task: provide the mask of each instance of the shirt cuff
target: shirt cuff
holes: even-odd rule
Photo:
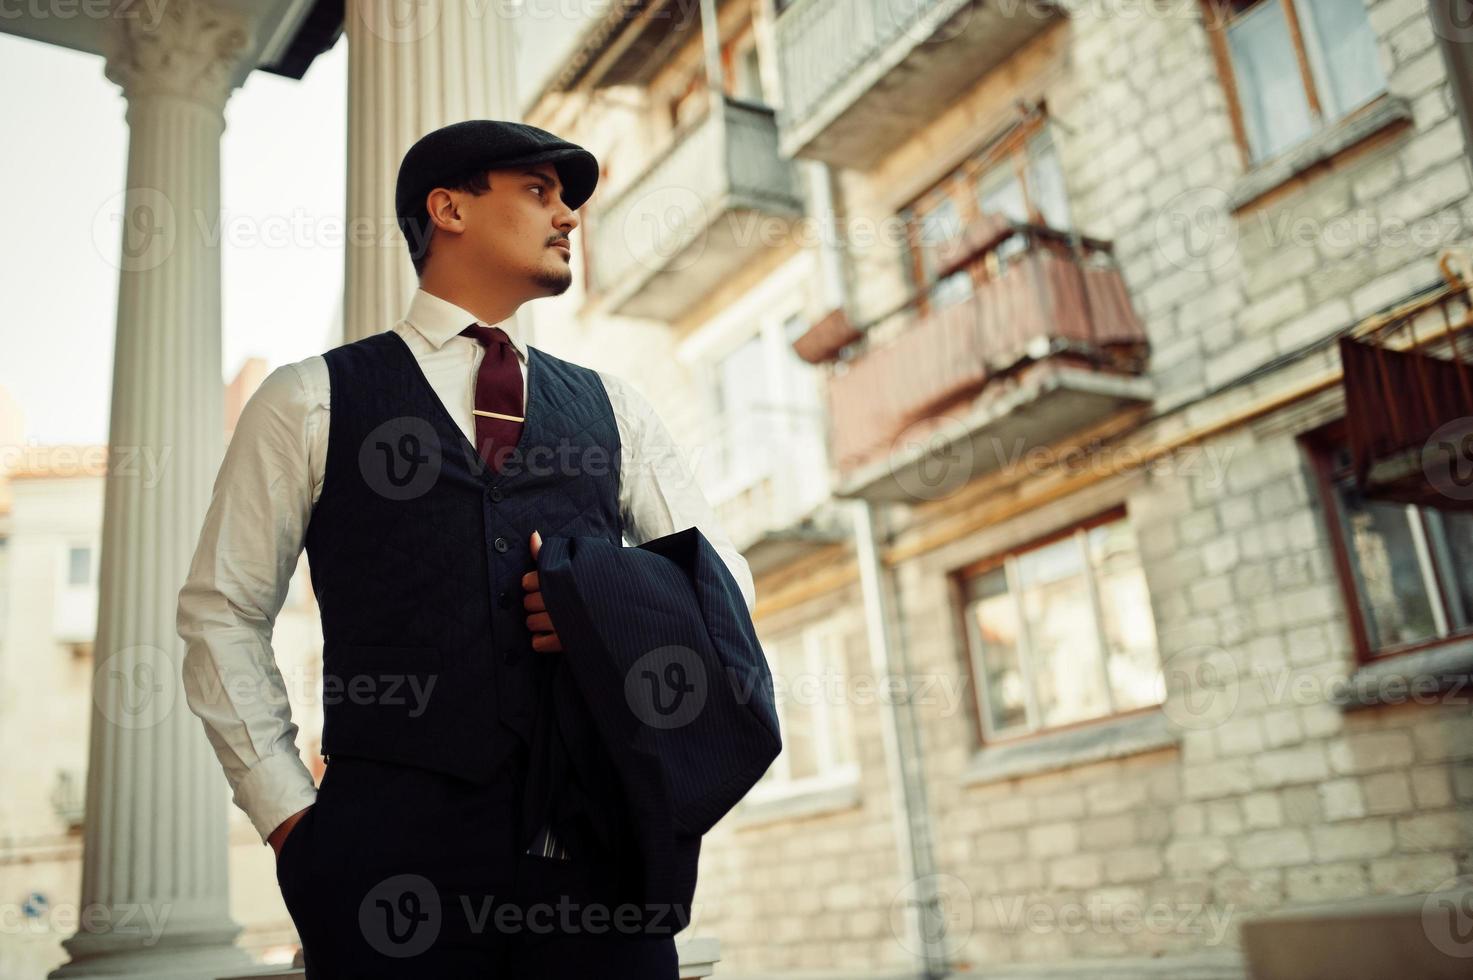
[[[268,843],[269,835],[289,817],[315,802],[317,789],[310,772],[296,752],[282,752],[261,759],[235,788],[233,800],[247,815],[259,833],[263,843]]]

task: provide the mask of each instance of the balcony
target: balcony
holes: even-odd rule
[[[790,240],[793,224],[804,210],[792,164],[779,156],[773,110],[712,93],[712,110],[674,137],[671,146],[621,192],[601,207],[592,228],[594,289],[597,299],[609,313],[674,322],[774,241]]]
[[[784,480],[782,471],[767,474],[716,504],[714,508],[719,521],[747,562],[754,576],[758,576],[847,538],[849,526],[841,513],[827,501],[803,505],[784,493]]]
[[[671,52],[677,50],[702,29],[700,6],[696,3],[680,3],[675,0],[629,0],[608,4],[605,13],[586,28],[580,40],[560,66],[548,79],[534,103],[552,93],[565,93],[581,85],[597,88],[625,85],[646,85],[669,61]]]
[[[859,169],[871,169],[881,158],[955,103],[957,97],[1063,14],[1052,2],[1012,4],[978,3],[973,0],[795,0],[776,21],[778,57],[784,83],[785,105],[779,117],[782,153]]]
[[[979,251],[958,256],[951,266],[973,271],[971,296],[919,315],[912,303],[864,332],[855,355],[835,365],[828,389],[838,496],[895,502],[937,498],[969,480],[1008,465],[1027,463],[1029,452],[1150,400],[1150,384],[1144,376],[1147,342],[1106,243],[1030,225],[1000,222],[988,215],[960,241],[979,244]]]
[[[1447,250],[1438,260],[1445,281],[1440,288],[1398,308],[1396,317],[1374,316],[1339,340],[1348,439],[1358,491],[1370,499],[1442,509],[1473,510],[1473,498],[1463,464],[1473,431],[1473,368],[1459,334],[1473,323],[1466,315],[1473,303],[1473,260]]]

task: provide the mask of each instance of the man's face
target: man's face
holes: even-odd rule
[[[464,205],[467,222],[467,240],[475,266],[496,270],[498,276],[526,281],[538,295],[557,295],[565,292],[572,283],[570,235],[579,223],[576,214],[563,203],[561,183],[553,163],[489,170],[490,192],[479,196],[464,195]]]

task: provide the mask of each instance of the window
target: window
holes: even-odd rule
[[[724,66],[724,81],[728,96],[748,103],[766,104],[760,72],[760,65],[755,33],[749,28],[743,36],[728,44]]]
[[[68,832],[79,829],[82,825],[85,814],[86,775],[84,771],[74,768],[61,768],[56,771],[51,794],[52,809],[65,825]]]
[[[1385,90],[1385,82],[1363,0],[1210,0],[1211,22],[1222,26],[1215,34],[1220,68],[1236,104],[1235,124],[1249,162],[1256,163],[1271,158],[1304,139],[1322,125],[1340,119]]]
[[[758,797],[785,794],[816,786],[850,782],[858,776],[847,685],[846,652],[848,634],[833,622],[825,621],[761,642],[774,674],[783,750],[753,790]]]
[[[715,425],[713,438],[705,440],[715,461],[709,472],[708,494],[714,505],[721,506],[765,480],[778,508],[767,517],[798,517],[827,497],[829,481],[825,418],[820,371],[797,356],[791,342],[807,330],[808,324],[800,310],[769,304],[750,320],[733,319],[733,324],[748,331],[734,347],[725,346],[715,349],[705,364]],[[744,506],[767,506],[750,499]]]
[[[963,267],[939,278],[942,249],[962,238],[969,223],[986,213],[1001,214],[1015,222],[1043,224],[1062,231],[1072,228],[1062,169],[1049,128],[1031,117],[1013,133],[992,143],[956,169],[936,187],[901,213],[911,231],[911,251],[908,269],[912,284],[930,307],[941,307],[970,297],[981,269]],[[1012,238],[996,249],[997,258],[1005,260],[1026,246],[1020,238]]]
[[[1062,167],[1049,130],[1044,128],[1031,140],[1028,147],[1025,191],[1026,197],[1044,224],[1059,230],[1070,230],[1073,226],[1069,208]]]
[[[85,586],[90,584],[92,580],[92,549],[88,546],[71,546],[68,552],[68,570],[67,585],[72,586]]]
[[[1322,488],[1327,494],[1331,530],[1349,606],[1356,611],[1352,627],[1363,659],[1406,651],[1473,631],[1473,513],[1368,499],[1360,494],[1352,474],[1349,450],[1342,444],[1330,443],[1319,450]]]
[[[1068,230],[1071,225],[1061,166],[1049,130],[1043,128],[1028,143],[1021,159],[1010,161],[1009,165],[996,168],[977,184],[979,208],[983,211],[1001,213],[1018,222],[1036,221],[1060,230]]]
[[[977,679],[984,738],[1005,738],[1091,720],[1160,703],[1165,695],[1152,609],[1132,530],[1124,514],[1115,513],[1033,547],[995,558],[962,575],[963,610],[974,675]]]
[[[939,307],[970,297],[973,292],[973,282],[967,270],[961,268],[942,279],[937,279],[937,250],[942,243],[960,238],[963,232],[956,202],[948,197],[920,218],[919,258],[922,271],[922,282],[930,284],[929,300],[934,306]]]
[[[769,396],[763,337],[759,332],[747,339],[719,361],[716,369],[715,388],[720,434],[719,443],[720,477],[722,482],[740,483],[760,476],[767,437],[768,420],[763,410]]]

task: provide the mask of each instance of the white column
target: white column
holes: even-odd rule
[[[388,329],[401,317],[417,283],[407,244],[397,227],[393,198],[398,166],[405,152],[420,136],[441,126],[475,117],[521,121],[515,81],[515,23],[503,16],[507,4],[463,2],[459,0],[346,0],[345,29],[349,43],[347,216],[344,340],[350,342]],[[532,320],[525,307],[518,312],[514,328],[528,338]]]
[[[220,145],[224,104],[249,67],[239,63],[248,47],[248,26],[238,14],[194,0],[172,0],[154,17],[121,14],[110,19],[105,75],[124,89],[129,136],[126,190],[119,201],[106,204],[122,240],[89,752],[82,886],[77,932],[62,943],[72,957],[50,977],[206,978],[249,967],[253,959],[232,944],[240,929],[228,910],[226,794],[216,758],[180,692],[182,645],[175,631],[176,605],[224,446],[219,241],[211,236],[220,218]]]

